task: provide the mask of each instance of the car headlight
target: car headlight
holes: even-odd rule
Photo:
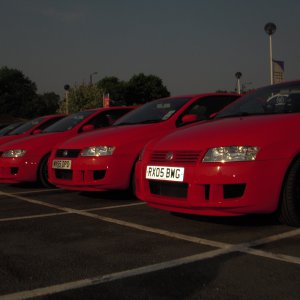
[[[27,150],[15,149],[11,149],[13,150],[9,150],[2,153],[2,157],[21,157],[25,155],[26,151]]]
[[[253,146],[225,146],[227,147],[222,147],[210,148],[206,153],[203,159],[203,162],[226,162],[247,161],[252,161],[256,159],[256,156],[259,150],[259,147]]]
[[[82,151],[81,156],[111,156],[113,153],[115,149],[115,147],[113,146],[94,146],[92,147],[86,148]]]

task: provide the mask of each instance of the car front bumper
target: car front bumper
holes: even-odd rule
[[[0,183],[10,183],[31,182],[35,182],[37,179],[38,160],[34,159],[29,159],[25,157],[11,158],[6,158],[0,157]]]
[[[118,155],[117,159],[112,156],[105,156],[101,157],[84,157],[70,158],[71,162],[71,169],[67,170],[61,169],[56,169],[52,168],[52,161],[60,158],[51,158],[49,161],[49,181],[58,187],[69,190],[94,191],[102,191],[114,189],[126,189],[129,185],[132,165],[126,158]]]
[[[150,206],[170,211],[192,214],[219,216],[230,216],[241,215],[251,213],[270,213],[275,211],[278,205],[283,180],[289,161],[282,159],[278,160],[221,163],[198,163],[193,166],[184,166],[185,170],[183,182],[174,182],[158,180],[149,180],[145,178],[146,170],[146,165],[139,161],[136,166],[136,193],[137,197],[144,201],[148,202]]]

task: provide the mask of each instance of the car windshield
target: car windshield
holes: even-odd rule
[[[116,121],[113,125],[114,126],[140,124],[155,123],[164,121],[168,119],[182,107],[186,103],[192,98],[188,97],[183,97],[181,98],[167,98],[155,100],[145,104],[142,106],[130,112]]]
[[[29,130],[38,124],[42,122],[45,118],[46,117],[38,117],[38,118],[31,120],[27,122],[13,130],[8,133],[7,135],[17,135],[22,134]]]
[[[0,136],[2,136],[6,135],[12,130],[17,127],[21,125],[23,123],[15,123],[8,125],[0,130]]]
[[[96,110],[87,110],[89,111],[84,111],[73,114],[66,117],[58,121],[52,125],[43,130],[43,133],[58,132],[63,132],[69,130],[73,128],[78,124],[88,117],[92,114],[96,112]]]
[[[298,81],[293,83],[289,83],[279,84],[273,85],[258,89],[241,98],[218,114],[215,118],[221,118],[241,116],[254,115],[280,114],[293,113],[300,113],[300,84]]]

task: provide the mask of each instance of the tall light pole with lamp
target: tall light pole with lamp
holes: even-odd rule
[[[90,74],[90,85],[94,84],[93,83],[93,75],[99,74],[97,73],[99,72],[94,72]]]
[[[237,93],[240,94],[241,94],[240,81],[240,77],[241,79],[242,73],[241,72],[237,72],[236,71],[235,76],[237,79]]]
[[[273,84],[273,65],[272,48],[272,35],[275,33],[276,29],[276,25],[273,23],[267,23],[264,28],[265,32],[269,35],[269,52],[270,70],[270,84]]]
[[[70,113],[69,112],[69,94],[70,86],[69,84],[65,84],[64,87],[65,92],[66,106],[66,114]]]

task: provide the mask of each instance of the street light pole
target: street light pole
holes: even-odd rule
[[[240,79],[242,75],[242,73],[241,72],[237,72],[236,71],[235,76],[237,79],[237,93],[240,94],[241,93],[240,84]]]
[[[71,85],[68,84],[64,85],[65,94],[66,104],[66,114],[70,113],[69,112],[69,94],[70,86]]]
[[[272,45],[272,35],[275,33],[276,29],[276,25],[273,23],[267,23],[264,28],[266,33],[269,35],[269,55],[270,73],[270,83],[272,86],[273,82],[273,62]]]
[[[97,73],[99,72],[94,72],[90,74],[90,85],[94,84],[93,83],[93,75],[99,74]]]

